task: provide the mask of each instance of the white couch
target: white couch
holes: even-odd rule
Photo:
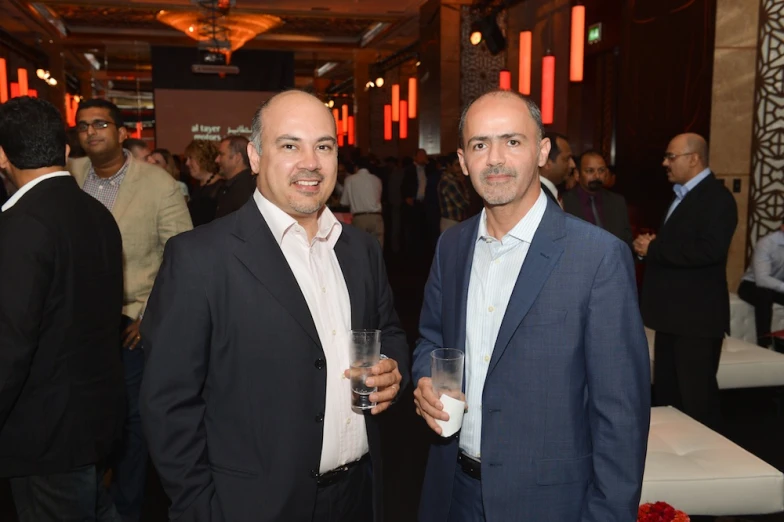
[[[784,355],[732,337],[727,337],[724,342],[717,377],[719,389],[750,388],[757,387],[784,386]],[[655,332],[650,329],[646,328],[651,364],[651,379],[653,383],[654,344]]]
[[[784,511],[784,474],[732,442],[675,409],[670,407],[652,408],[648,449],[642,491],[641,503],[663,501],[690,515],[705,515],[718,516],[768,514]]]
[[[734,293],[730,295],[730,336],[734,338],[741,339],[752,344],[756,344],[757,339],[754,312],[754,308],[749,304],[742,300],[738,295]],[[775,303],[773,310],[771,331],[777,331],[784,330],[784,307]]]

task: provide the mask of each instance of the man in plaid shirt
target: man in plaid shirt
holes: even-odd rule
[[[457,153],[452,153],[447,156],[445,168],[439,183],[438,188],[439,203],[441,215],[440,228],[441,233],[460,222],[466,218],[470,203],[470,195],[463,176]]]

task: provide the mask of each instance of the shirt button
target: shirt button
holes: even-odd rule
[[[491,358],[489,355],[485,355],[484,357],[484,361],[487,362],[489,362]]]
[[[319,413],[315,418],[316,423],[320,423],[324,421],[324,415],[323,413]]]
[[[98,188],[99,190],[103,190],[104,186],[103,185],[99,185]]]
[[[324,359],[320,358],[316,360],[315,359],[314,365],[317,369],[321,370],[322,368],[323,370],[326,365],[326,361]]]
[[[115,182],[113,181],[112,180],[109,184],[112,186],[115,186]]]
[[[332,333],[333,336],[336,335],[336,330],[333,330]]]
[[[346,422],[346,423],[348,426],[351,422],[351,418],[348,418]]]
[[[324,293],[328,292],[327,291],[325,287],[322,287],[322,292]]]
[[[500,259],[496,259],[494,262],[496,265],[499,264],[500,264]]]
[[[488,309],[488,311],[492,313],[493,312],[495,308],[492,306],[491,305]]]

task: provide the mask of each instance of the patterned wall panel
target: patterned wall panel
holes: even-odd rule
[[[499,72],[507,66],[506,49],[495,56],[491,55],[484,43],[476,46],[472,45],[469,40],[472,23],[477,19],[468,6],[462,6],[461,19],[461,103],[462,107],[484,93],[498,88],[498,82]],[[498,16],[497,20],[502,32],[506,37],[507,13],[505,9]]]
[[[755,96],[755,112],[753,128],[750,201],[748,229],[747,256],[750,257],[757,240],[778,228],[784,213],[784,3],[780,0],[761,0]]]

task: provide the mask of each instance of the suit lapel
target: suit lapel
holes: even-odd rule
[[[456,348],[466,351],[466,343],[467,307],[470,278],[479,225],[482,214],[480,213],[474,220],[472,226],[465,227],[460,233],[458,249],[458,254],[455,260],[456,286],[458,293],[456,302],[461,303],[457,310],[458,316],[455,325],[457,329],[455,337],[457,341]]]
[[[565,235],[564,213],[556,210],[553,204],[548,204],[547,208],[527,254],[511,295],[504,318],[503,318],[488,370],[488,375],[492,372],[505,351],[512,337],[533,304],[563,252],[563,247],[558,244],[557,240]]]
[[[351,329],[365,328],[365,323],[364,318],[366,295],[363,278],[364,272],[361,268],[363,263],[358,257],[360,251],[356,248],[352,248],[351,240],[344,230],[341,234],[335,246],[335,253],[342,271],[347,287],[349,295],[351,311]]]
[[[290,314],[316,343],[321,346],[320,340],[309,308],[295,277],[266,222],[252,197],[236,214],[236,227],[235,234],[242,242],[234,253],[239,260],[249,271],[273,296]]]
[[[123,179],[114,204],[111,211],[118,223],[129,207],[141,185],[141,174],[135,161],[131,158],[129,167]]]

